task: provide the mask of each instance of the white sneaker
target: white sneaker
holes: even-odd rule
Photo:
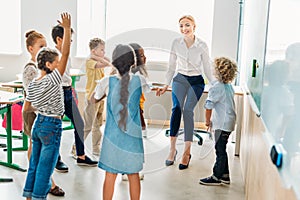
[[[144,180],[144,174],[140,173],[139,176],[140,180]]]
[[[142,136],[143,138],[147,138],[147,130],[142,130]]]
[[[122,174],[122,181],[128,181],[128,176],[126,174]]]
[[[75,142],[72,146],[71,153],[72,159],[73,157],[76,161],[77,159],[76,147]]]
[[[122,174],[122,181],[128,181],[128,176],[126,174]],[[140,180],[144,180],[144,174],[141,174],[140,172],[139,176]]]

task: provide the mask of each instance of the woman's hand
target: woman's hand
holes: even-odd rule
[[[166,85],[162,88],[157,88],[156,92],[156,96],[160,96],[164,94],[167,90],[168,89],[168,85]]]

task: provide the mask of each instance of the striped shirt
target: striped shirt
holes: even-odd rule
[[[64,114],[64,99],[62,87],[62,77],[57,69],[55,69],[52,73],[48,74],[42,78],[43,79],[37,80],[36,78],[29,84],[27,98],[26,96],[26,101],[27,101],[31,102],[32,106],[37,109],[38,113],[39,113],[46,116],[60,116]]]

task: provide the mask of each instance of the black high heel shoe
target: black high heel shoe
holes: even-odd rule
[[[180,163],[179,166],[179,170],[183,170],[188,168],[190,160],[191,160],[191,154],[190,154],[188,163],[186,164],[188,165],[185,165]]]
[[[169,160],[166,160],[165,163],[166,166],[170,166],[174,164],[175,160],[176,160],[177,150],[176,151],[176,152],[174,156],[174,160],[173,161]]]

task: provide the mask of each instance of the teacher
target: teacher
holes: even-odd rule
[[[176,147],[176,142],[181,121],[181,117],[183,114],[184,128],[184,136],[185,146],[181,162],[179,165],[179,171],[188,168],[191,157],[191,144],[193,140],[194,122],[194,109],[204,90],[205,84],[203,76],[203,73],[210,83],[214,79],[212,74],[211,63],[209,55],[209,51],[206,43],[194,35],[196,26],[194,18],[188,14],[179,18],[179,26],[182,37],[175,39],[172,44],[169,61],[169,67],[166,76],[166,82],[164,87],[156,90],[156,95],[159,96],[165,93],[165,92],[172,81],[172,103],[173,101],[172,113],[170,121],[170,151],[167,159],[165,162],[166,166],[173,165],[176,159],[177,152]]]

